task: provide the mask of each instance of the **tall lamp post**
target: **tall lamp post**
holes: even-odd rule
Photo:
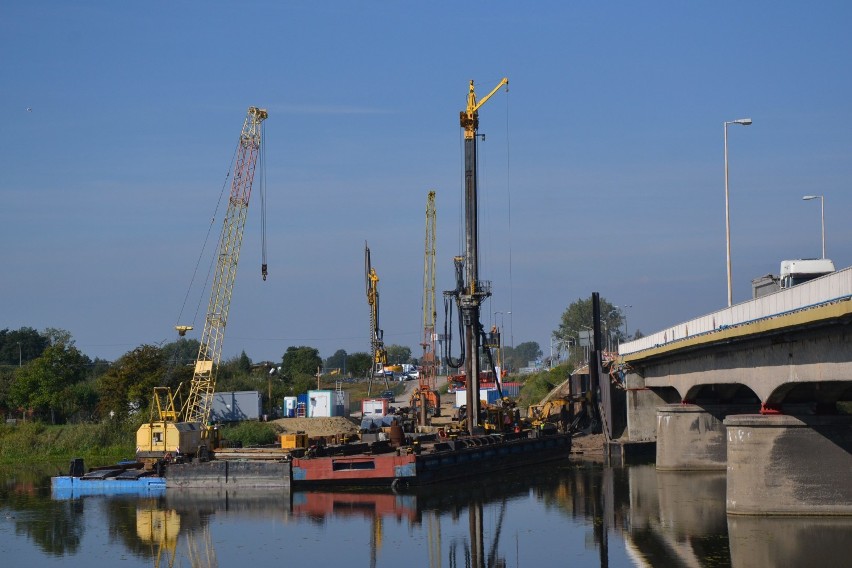
[[[806,200],[820,199],[821,205],[821,220],[822,252],[822,259],[825,259],[826,255],[825,250],[825,233],[824,210],[824,195],[806,195],[801,199]]]
[[[626,310],[631,308],[634,306],[630,305],[623,305],[625,306],[620,306],[620,310],[622,310],[624,322],[625,334],[625,342],[628,338],[628,334],[629,334],[627,322],[627,314]]]
[[[744,118],[731,121],[724,121],[724,154],[725,176],[725,205],[726,227],[727,273],[727,283],[728,307],[732,306],[732,286],[731,263],[730,227],[729,206],[728,171],[727,129],[729,124],[739,124],[745,126],[751,125],[753,121],[749,118]]]

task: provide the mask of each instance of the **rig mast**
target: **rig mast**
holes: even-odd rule
[[[474,81],[470,81],[466,110],[460,111],[460,125],[464,130],[464,204],[465,226],[465,249],[463,257],[455,259],[458,274],[461,278],[456,290],[444,294],[455,297],[461,316],[464,339],[464,372],[466,376],[466,395],[467,429],[470,434],[474,434],[480,423],[479,392],[479,368],[480,336],[482,332],[482,326],[480,322],[480,307],[483,301],[492,294],[490,281],[479,281],[477,155],[478,110],[486,102],[503,86],[508,86],[508,79],[504,77],[490,93],[478,101],[475,94]]]

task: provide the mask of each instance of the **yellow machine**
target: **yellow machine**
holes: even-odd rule
[[[540,428],[546,425],[554,425],[559,423],[562,412],[562,408],[572,403],[569,398],[556,398],[537,405],[530,405],[528,412],[528,419],[534,428]]]
[[[304,449],[308,448],[308,437],[306,433],[302,432],[298,432],[294,434],[280,434],[280,444],[282,449]]]
[[[372,380],[376,377],[381,376],[385,382],[386,388],[391,388],[384,369],[387,365],[387,353],[383,341],[383,332],[379,327],[379,297],[378,286],[379,278],[376,271],[371,264],[370,250],[365,242],[365,267],[366,293],[370,310],[370,324],[371,344],[372,366],[368,378],[368,398],[371,394]]]
[[[215,374],[221,358],[222,346],[241,247],[242,239],[256,166],[261,147],[262,124],[269,114],[265,109],[249,107],[240,136],[229,200],[217,251],[217,264],[203,333],[187,400],[178,413],[173,394],[169,389],[155,389],[149,422],[141,426],[137,433],[137,459],[149,463],[168,458],[179,461],[196,458],[206,461],[216,444],[215,431],[208,425],[215,385]],[[188,326],[176,326],[181,337],[192,327]],[[266,267],[264,263],[262,270],[265,281]]]

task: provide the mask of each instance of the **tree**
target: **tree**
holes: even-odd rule
[[[347,369],[354,377],[365,377],[369,374],[372,367],[372,359],[371,355],[365,352],[357,352],[347,356]]]
[[[39,333],[34,328],[24,327],[12,332],[7,328],[0,331],[0,365],[18,366],[40,356],[50,343],[47,337]]]
[[[411,358],[411,348],[394,344],[387,347],[387,358],[389,364],[398,364],[409,363]]]
[[[322,366],[322,360],[317,349],[312,347],[302,346],[299,347],[289,346],[283,356],[281,373],[286,377],[290,379],[294,379],[299,375],[315,375],[318,368]]]
[[[173,342],[163,345],[161,349],[164,360],[170,365],[194,364],[197,358],[200,346],[200,341],[196,339],[180,338]]]
[[[552,332],[553,338],[561,341],[565,344],[579,345],[580,336],[588,334],[593,326],[593,308],[592,297],[586,299],[579,299],[568,306],[562,315],[558,329]],[[623,314],[619,308],[601,297],[600,302],[601,327],[602,341],[601,349],[606,349],[624,338],[620,328],[623,322]],[[580,360],[572,353],[571,360],[575,362]],[[580,349],[574,352],[579,353]]]
[[[339,369],[343,372],[352,369],[347,369],[347,352],[342,349],[338,349],[336,352],[325,360],[325,368],[328,370],[335,369]]]
[[[74,411],[71,404],[74,399],[71,395],[74,385],[85,379],[88,358],[71,345],[72,341],[55,343],[46,348],[41,356],[17,370],[9,390],[9,399],[13,406],[32,411],[43,418],[50,417],[51,423],[56,423],[58,413],[66,415]]]
[[[97,388],[100,398],[99,409],[102,416],[111,416],[124,417],[132,410],[145,410],[150,406],[154,387],[165,386],[175,388],[184,379],[188,379],[192,372],[192,367],[180,365],[168,369],[162,348],[152,345],[142,345],[119,358],[105,374],[98,379]]]
[[[538,343],[533,341],[521,343],[514,347],[504,348],[503,353],[504,366],[508,366],[508,368],[516,370],[527,366],[532,361],[538,360],[542,355],[542,351]]]

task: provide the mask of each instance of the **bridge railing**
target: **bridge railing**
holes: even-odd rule
[[[619,344],[619,354],[624,355],[664,345],[698,335],[777,316],[852,297],[852,267],[850,267],[799,285],[729,307],[676,325],[632,341]]]

